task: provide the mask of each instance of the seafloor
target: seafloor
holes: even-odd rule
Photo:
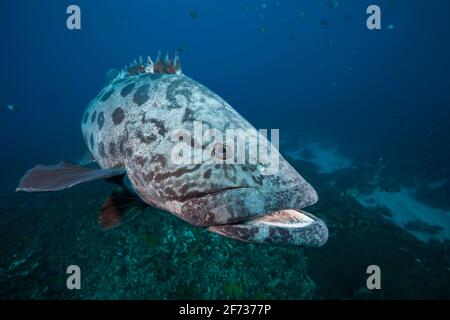
[[[9,299],[267,299],[383,299],[450,298],[450,246],[448,240],[424,242],[391,221],[388,208],[362,206],[353,192],[369,194],[376,187],[390,193],[383,178],[376,186],[366,181],[373,181],[375,163],[355,165],[325,173],[312,162],[293,158],[289,160],[318,191],[321,200],[308,210],[327,222],[330,232],[330,239],[324,247],[316,249],[248,244],[224,238],[187,224],[168,213],[151,208],[146,209],[133,219],[116,229],[102,232],[97,225],[98,211],[103,202],[117,186],[103,181],[84,184],[58,193],[27,194],[4,191],[0,199],[0,299]],[[374,264],[379,265],[382,273],[381,284],[383,289],[371,291],[366,288],[366,267]],[[73,264],[81,267],[82,290],[67,290],[66,285],[66,267]],[[391,174],[390,187],[396,187],[395,180]]]

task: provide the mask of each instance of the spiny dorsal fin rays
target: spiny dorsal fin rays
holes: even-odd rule
[[[176,52],[174,60],[174,67],[176,74],[178,74],[182,73],[181,66],[180,58],[179,57],[178,52]]]
[[[147,62],[146,67],[145,69],[146,73],[154,73],[154,64],[150,56],[147,57]]]
[[[175,74],[176,72],[174,68],[173,61],[172,63],[171,57],[169,52],[167,52],[165,60],[165,73],[170,74]]]
[[[164,71],[164,64],[161,57],[162,56],[161,51],[158,51],[158,52],[155,64],[153,69],[154,73],[163,73]]]
[[[166,64],[171,63],[171,59],[170,52],[167,52],[165,58],[165,62]]]
[[[172,59],[170,54],[168,51],[163,62],[161,50],[159,51],[155,62],[154,63],[150,57],[147,58],[147,62],[145,64],[141,55],[136,62],[136,59],[128,66],[126,66],[124,72],[128,73],[128,75],[134,75],[146,73],[173,74],[182,74],[181,65],[178,53],[176,53],[174,59]]]

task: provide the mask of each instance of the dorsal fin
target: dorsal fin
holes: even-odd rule
[[[178,53],[176,53],[175,56],[173,64],[174,66],[175,73],[178,74],[182,73],[180,59]]]
[[[156,61],[153,68],[154,73],[164,73],[164,64],[162,60],[161,54],[161,50],[160,52],[159,50],[157,56]]]
[[[167,52],[165,60],[165,73],[169,74],[173,74],[177,73],[175,71],[174,65],[171,59],[170,53],[168,52]]]
[[[155,62],[148,56],[146,63],[142,57],[139,57],[138,60],[134,60],[130,65],[125,67],[121,74],[125,73],[127,75],[150,74],[182,74],[181,65],[178,53],[176,53],[174,59],[172,59],[170,54],[168,51],[163,62],[161,50],[159,51]]]

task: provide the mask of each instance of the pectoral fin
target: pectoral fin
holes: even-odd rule
[[[114,177],[125,173],[124,169],[95,169],[82,167],[66,162],[62,162],[57,165],[38,165],[28,171],[20,181],[19,185],[16,189],[16,191],[34,192],[43,192],[64,190],[81,183],[85,182]]]
[[[124,189],[118,189],[112,193],[110,197],[108,197],[102,206],[100,210],[99,217],[99,226],[104,230],[113,228],[117,227],[123,223],[131,220],[139,214],[145,208],[145,204],[136,196],[130,192]]]

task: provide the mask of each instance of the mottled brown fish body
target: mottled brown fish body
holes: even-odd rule
[[[255,129],[247,121],[219,96],[204,86],[177,71],[179,67],[179,61],[170,64],[170,68],[164,68],[160,59],[155,63],[137,64],[108,84],[89,105],[82,118],[82,132],[91,153],[101,168],[124,168],[134,190],[144,202],[171,212],[191,224],[206,227],[233,224],[286,209],[299,210],[316,202],[318,198],[315,191],[283,157],[279,154],[279,171],[273,175],[262,175],[257,164],[217,164],[212,161],[195,164],[179,165],[172,161],[171,153],[178,141],[172,141],[172,132],[181,128],[193,132],[195,122],[201,122],[204,130],[215,129],[224,132],[228,129]],[[204,142],[192,138],[188,145],[192,150],[205,148]],[[233,227],[210,230],[233,238]],[[270,236],[263,240],[261,233],[255,242],[270,242]],[[327,233],[322,233],[321,239],[326,241]],[[248,242],[253,239],[240,239]]]

